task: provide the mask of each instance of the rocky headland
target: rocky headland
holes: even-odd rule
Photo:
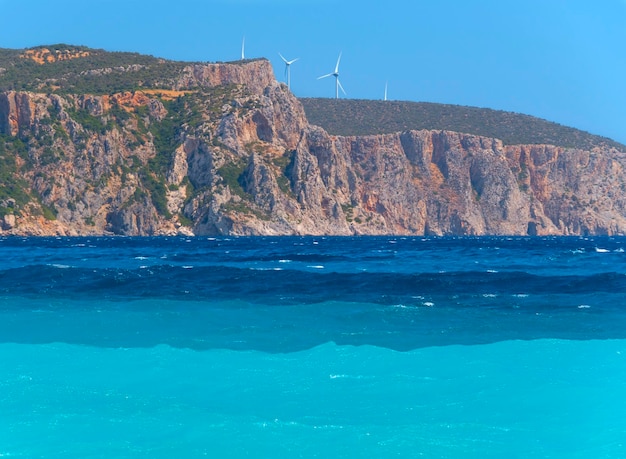
[[[308,235],[610,235],[626,233],[626,153],[613,146],[601,145],[586,149],[540,144],[505,144],[499,139],[451,131],[420,129],[379,135],[334,136],[308,122],[302,104],[283,84],[276,81],[270,61],[262,59],[229,63],[180,65],[164,82],[104,93],[64,92],[62,76],[39,80],[38,87],[5,89],[0,94],[0,234],[29,235]],[[42,66],[86,58],[66,53],[54,61],[50,52],[22,54]],[[139,72],[146,67],[90,68],[85,77]]]

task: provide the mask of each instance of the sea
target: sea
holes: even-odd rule
[[[465,458],[626,458],[626,237],[384,237],[178,237],[0,238],[0,458]]]

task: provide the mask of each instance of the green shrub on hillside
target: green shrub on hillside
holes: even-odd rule
[[[4,213],[13,213],[32,200],[28,191],[29,187],[28,183],[23,179],[17,167],[15,146],[24,147],[23,143],[17,141],[12,138],[10,139],[6,136],[0,136],[0,202],[15,201],[15,208],[11,208],[5,207]]]
[[[93,132],[105,134],[107,127],[102,118],[97,116],[91,115],[87,110],[83,109],[74,109],[68,108],[67,111],[68,115],[85,129]]]
[[[159,214],[169,219],[173,216],[168,209],[167,204],[167,190],[164,179],[160,177],[156,177],[148,171],[143,171],[140,175],[140,179],[143,186],[148,192],[155,208]]]
[[[250,197],[245,191],[242,186],[242,180],[246,165],[243,161],[231,161],[233,162],[228,162],[218,169],[218,173],[223,179],[226,185],[228,185],[232,193],[242,198],[247,199]]]

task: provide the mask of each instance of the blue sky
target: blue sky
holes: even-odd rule
[[[202,61],[228,61],[240,58],[242,37],[246,40],[246,57],[265,57],[272,61],[277,79],[284,80],[284,66],[277,52],[290,59],[300,57],[292,67],[292,92],[301,97],[334,97],[333,78],[317,80],[318,76],[332,72],[341,51],[340,80],[350,98],[382,99],[387,81],[389,99],[446,103],[485,107],[529,114],[626,142],[626,0],[406,0],[402,1],[268,0],[1,0],[0,48],[20,48],[53,43],[78,44],[118,51],[134,51],[172,59]]]

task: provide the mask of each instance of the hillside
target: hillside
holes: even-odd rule
[[[626,234],[626,154],[619,144],[530,117],[472,108],[390,102],[297,99],[275,76],[270,62],[264,59],[219,63],[181,63],[130,53],[114,53],[82,47],[59,45],[22,50],[0,50],[0,235],[186,235],[387,234],[476,235],[497,234],[520,235]],[[347,136],[336,135],[342,122]],[[326,124],[331,134],[318,126]]]
[[[571,148],[588,149],[607,146],[626,151],[626,146],[610,139],[527,115],[483,108],[421,102],[387,101],[316,98],[301,98],[308,120],[313,124],[320,126],[333,135],[367,135],[426,129],[454,131],[501,139],[507,145],[532,144],[546,144]]]

